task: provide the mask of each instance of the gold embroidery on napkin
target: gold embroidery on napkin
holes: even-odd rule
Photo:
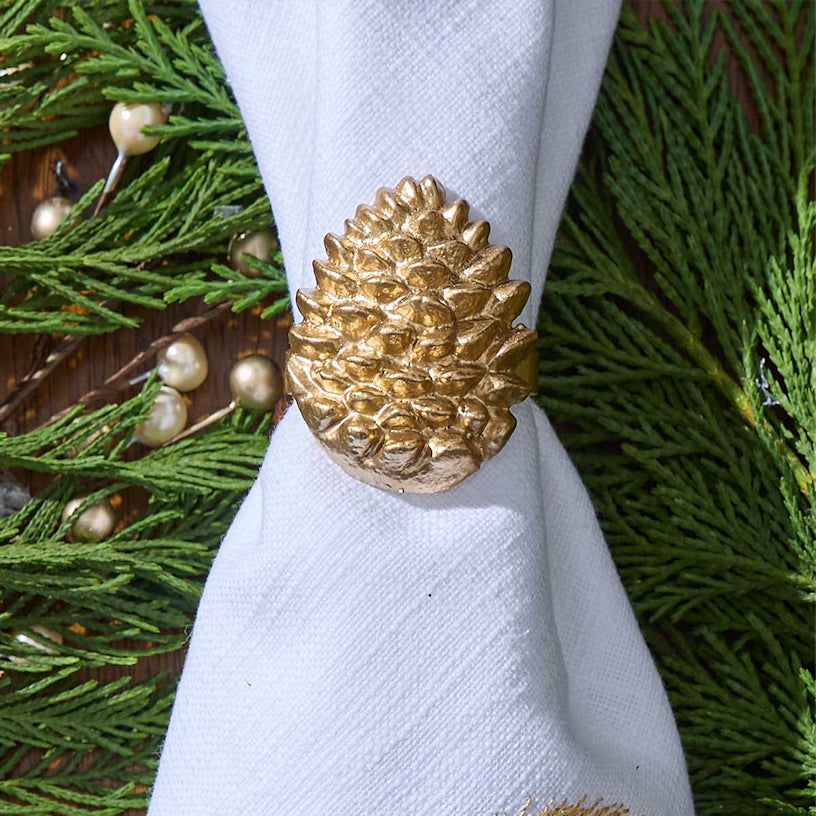
[[[587,804],[587,797],[583,796],[576,804],[569,804],[564,800],[557,804],[555,798],[551,798],[540,811],[534,813],[530,809],[532,801],[529,797],[517,816],[624,816],[629,813],[628,809],[619,804],[604,804],[603,799],[598,799],[591,804]],[[501,816],[495,812],[492,816]]]

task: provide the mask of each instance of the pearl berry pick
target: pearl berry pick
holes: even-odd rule
[[[276,363],[269,357],[259,354],[254,354],[237,361],[232,368],[229,378],[230,390],[235,404],[254,411],[269,411],[281,396],[283,388],[282,374]]]
[[[156,395],[145,421],[137,425],[134,432],[134,439],[150,447],[159,447],[177,436],[187,424],[187,406],[181,394],[175,389],[168,386],[163,386]]]
[[[54,196],[39,203],[33,212],[30,229],[33,240],[41,240],[51,235],[70,213],[73,203],[67,198],[60,196]]]
[[[182,334],[157,354],[157,368],[159,376],[165,384],[181,392],[191,391],[199,386],[205,379],[208,373],[208,360],[203,347],[196,337],[190,334]]]
[[[48,646],[44,641],[49,641],[57,645],[63,645],[63,635],[42,625],[31,625],[28,630],[33,634],[28,634],[25,632],[16,632],[14,638],[19,644],[36,649],[47,655],[52,655],[57,653],[57,649]],[[15,655],[3,655],[11,662],[18,665],[30,665],[32,661],[24,657]]]
[[[260,277],[262,273],[245,262],[243,256],[248,255],[263,261],[269,261],[272,253],[279,251],[280,247],[275,229],[268,227],[234,235],[230,241],[227,254],[230,267],[235,270],[249,277]]]
[[[119,101],[112,110],[109,119],[109,131],[118,151],[117,157],[112,167],[93,214],[98,214],[104,205],[108,202],[115,192],[125,168],[128,158],[146,153],[154,149],[160,140],[157,136],[144,134],[143,128],[150,125],[165,124],[168,111],[158,103],[140,103],[127,105]]]
[[[74,518],[68,532],[68,539],[73,542],[94,543],[104,540],[110,535],[114,528],[117,520],[116,514],[108,499],[104,498],[86,508]],[[85,502],[87,497],[82,496],[73,498],[66,503],[61,514],[61,520],[64,522],[74,516],[79,507]]]
[[[271,358],[261,354],[252,354],[237,361],[230,370],[229,381],[232,400],[226,407],[214,412],[175,437],[174,441],[190,436],[228,415],[240,406],[252,411],[262,412],[271,410],[283,394],[283,378],[280,368]]]

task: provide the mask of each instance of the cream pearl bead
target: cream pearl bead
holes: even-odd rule
[[[102,499],[84,510],[73,521],[68,533],[68,539],[75,542],[92,543],[100,541],[108,537],[112,532],[116,522],[116,515],[108,499]],[[85,500],[86,497],[78,497],[68,501],[63,509],[61,518],[63,522],[69,518]]]
[[[190,334],[183,334],[158,353],[157,367],[160,378],[168,385],[181,392],[191,391],[201,385],[208,373],[208,360],[203,347],[196,337]]]
[[[262,411],[270,410],[281,396],[283,388],[282,375],[280,369],[272,359],[264,355],[254,354],[237,361],[232,368],[229,378],[230,391],[236,403],[249,410]]]
[[[131,156],[138,155],[148,152],[157,146],[160,140],[159,136],[147,135],[141,131],[144,126],[151,125],[164,124],[166,120],[162,107],[159,103],[140,103],[128,105],[118,101],[112,110],[109,119],[109,128],[111,136],[120,154],[124,156]]]
[[[249,266],[243,259],[242,255],[247,254],[266,262],[270,260],[270,254],[279,250],[279,244],[276,232],[273,228],[268,227],[234,235],[230,241],[228,249],[228,261],[231,268],[249,277],[262,277],[262,272]]]
[[[187,420],[187,406],[179,392],[169,386],[163,386],[154,398],[154,402],[145,421],[136,426],[134,435],[137,440],[150,447],[158,447],[174,437],[185,427]]]
[[[61,196],[55,196],[39,203],[33,213],[30,227],[32,237],[36,240],[41,240],[51,235],[68,215],[73,205],[71,201]]]

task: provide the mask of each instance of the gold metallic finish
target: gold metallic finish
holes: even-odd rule
[[[379,189],[372,206],[359,205],[354,218],[347,220],[343,236],[327,235],[324,240],[328,259],[313,261],[317,288],[298,291],[296,301],[304,320],[291,328],[286,374],[288,386],[307,424],[341,468],[365,483],[400,492],[431,493],[446,490],[464,479],[503,447],[516,425],[509,408],[531,392],[516,370],[534,343],[535,332],[514,323],[531,292],[528,282],[508,279],[512,251],[488,243],[489,226],[486,221],[468,221],[468,204],[460,199],[447,204],[442,186],[430,175],[418,181],[406,177],[392,189]]]
[[[603,800],[599,799],[587,805],[587,797],[582,797],[576,804],[568,804],[565,799],[559,803],[553,798],[549,800],[543,809],[535,811],[530,810],[532,800],[528,799],[518,816],[625,816],[629,813],[628,809],[618,804],[605,804]],[[499,816],[499,814],[493,814],[493,816]]]
[[[529,386],[532,394],[536,394],[538,390],[539,366],[539,356],[537,348],[532,346],[524,358],[519,363],[516,367],[515,371]]]
[[[229,377],[229,386],[234,402],[251,411],[270,411],[283,394],[283,376],[278,366],[271,358],[261,354],[252,354],[237,361],[232,367]]]

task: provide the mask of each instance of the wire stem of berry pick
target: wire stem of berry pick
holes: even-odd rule
[[[113,196],[119,184],[127,162],[128,156],[120,151],[110,170],[107,180],[98,200],[93,215],[97,215],[105,205]]]
[[[175,442],[190,436],[205,428],[233,412],[237,408],[237,403],[234,399],[226,406],[208,415],[201,420],[175,436],[169,442]]]

